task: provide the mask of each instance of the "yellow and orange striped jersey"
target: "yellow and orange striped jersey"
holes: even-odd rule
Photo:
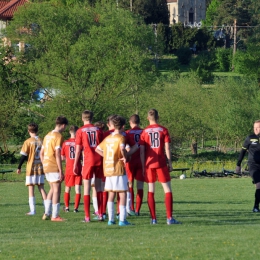
[[[125,148],[125,138],[124,136],[120,134],[115,134],[113,133],[107,137],[98,145],[97,149],[103,151],[103,162],[104,176],[108,177],[113,176],[120,176],[125,175],[125,169],[123,161],[119,160],[123,157],[121,153],[121,147]]]
[[[31,137],[25,141],[22,147],[20,154],[27,156],[28,159],[26,169],[26,176],[36,175],[40,175],[43,174],[43,169],[42,164],[40,158],[40,152],[42,145],[42,140],[37,136],[35,137]]]
[[[42,145],[44,152],[43,165],[44,173],[55,173],[59,172],[59,170],[56,161],[56,153],[55,153],[57,149],[61,149],[62,147],[63,140],[64,140],[62,136],[59,132],[53,130],[46,135],[43,142],[43,147]]]

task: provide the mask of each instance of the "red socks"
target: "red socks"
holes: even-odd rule
[[[138,189],[136,197],[136,207],[135,212],[140,212],[141,204],[142,206],[143,196],[143,189]]]
[[[84,205],[85,217],[90,218],[90,195],[84,195]]]
[[[172,214],[173,206],[172,208],[173,203],[172,192],[167,192],[169,193],[165,193],[165,200],[166,212],[168,220],[170,218],[172,218]]]
[[[104,214],[106,214],[106,210],[108,197],[108,192],[104,191],[102,192],[103,196],[102,205],[103,203],[102,212]]]
[[[150,212],[151,217],[152,219],[156,219],[155,206],[154,193],[152,192],[148,192],[148,197],[147,202],[148,200],[148,205]]]
[[[81,197],[81,194],[75,194],[75,198],[74,209],[78,209]]]
[[[102,215],[103,213],[103,202],[102,204],[103,198],[103,194],[101,193],[104,193],[100,191],[98,192],[97,193],[97,197],[98,205],[98,209],[99,215]]]
[[[69,208],[70,194],[70,193],[65,192],[64,195],[64,203],[66,208]]]

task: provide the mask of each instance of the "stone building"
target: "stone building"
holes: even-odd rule
[[[195,25],[199,23],[204,19],[205,19],[206,13],[206,0],[167,0],[170,16],[170,24],[172,24],[180,22],[186,25]]]

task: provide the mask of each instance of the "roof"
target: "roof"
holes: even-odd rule
[[[167,0],[167,3],[171,3],[178,2],[177,0]]]
[[[14,18],[13,17],[14,13],[17,9],[19,6],[24,5],[27,0],[12,0],[10,1],[0,1],[0,19],[6,20]]]

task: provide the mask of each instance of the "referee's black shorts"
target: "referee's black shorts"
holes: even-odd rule
[[[260,181],[260,164],[250,164],[249,167],[249,172],[251,177],[252,177],[254,184],[259,183]]]

